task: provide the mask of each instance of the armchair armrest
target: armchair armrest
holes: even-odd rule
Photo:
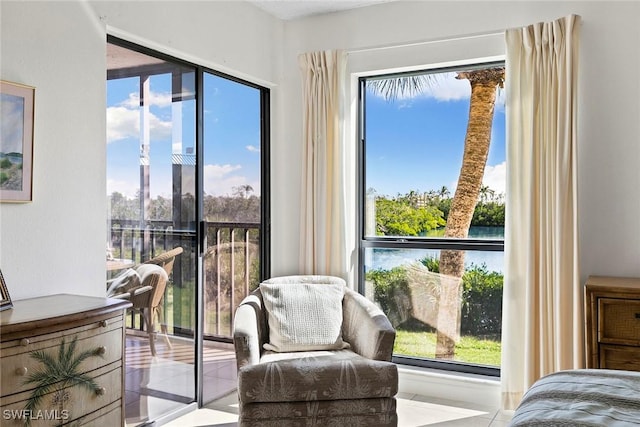
[[[247,296],[238,307],[235,313],[233,328],[233,340],[235,351],[238,370],[245,365],[251,365],[258,364],[261,356],[264,342],[265,330],[265,316],[263,303],[258,290]]]
[[[352,350],[364,357],[376,360],[387,361],[391,360],[395,338],[395,330],[386,316],[374,303],[358,293],[350,289],[346,289],[343,301],[343,339],[351,345]]]

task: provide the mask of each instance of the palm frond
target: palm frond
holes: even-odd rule
[[[68,365],[68,371],[75,372],[80,364],[87,359],[91,357],[104,357],[98,353],[97,349],[92,350],[88,350],[84,351],[75,357]]]
[[[393,101],[399,98],[412,98],[424,93],[424,92],[439,82],[438,75],[434,74],[422,74],[418,75],[411,75],[367,80],[367,88],[376,94],[388,101]]]
[[[77,343],[77,336],[75,336],[72,341],[68,345],[65,352],[65,342],[64,338],[62,339],[59,352],[59,362],[60,366],[65,368],[65,370],[68,370],[69,364],[72,362],[76,347]]]
[[[42,386],[53,384],[62,380],[64,377],[57,372],[43,371],[38,371],[31,374],[24,380],[23,384],[38,384]]]
[[[30,353],[30,356],[42,364],[43,369],[35,372],[31,374],[24,380],[24,384],[36,384],[36,385],[25,405],[25,410],[34,410],[39,404],[44,396],[53,391],[57,383],[60,390],[69,387],[73,387],[77,385],[94,393],[99,387],[94,379],[88,375],[78,372],[78,368],[81,363],[91,357],[96,357],[101,356],[97,349],[84,351],[75,356],[77,345],[77,335],[68,345],[63,337],[58,350],[57,358],[44,351],[34,351]],[[31,420],[27,420],[28,426]]]
[[[54,383],[42,385],[34,389],[30,397],[27,401],[25,405],[24,410],[29,411],[34,411],[38,406],[43,397],[52,391]],[[30,425],[30,417],[26,417],[26,425]]]
[[[32,358],[42,363],[45,367],[50,368],[57,367],[58,364],[56,359],[48,353],[44,351],[33,351],[29,354]]]
[[[71,375],[64,381],[71,386],[79,386],[91,392],[95,392],[99,387],[95,379],[86,374],[77,374],[75,375]]]

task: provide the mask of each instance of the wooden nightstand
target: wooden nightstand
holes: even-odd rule
[[[587,360],[587,368],[596,368],[640,371],[640,278],[630,278],[590,276],[585,286],[586,342]]]
[[[30,418],[32,427],[59,425],[69,423],[75,426],[124,426],[124,310],[132,304],[123,300],[61,294],[15,301],[13,309],[0,312],[0,424],[4,426],[24,426],[24,418]],[[31,375],[38,372],[48,375],[46,380],[30,381]],[[56,382],[47,378],[61,378]]]

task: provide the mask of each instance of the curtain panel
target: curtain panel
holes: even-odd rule
[[[332,275],[347,278],[345,162],[345,148],[343,135],[344,115],[342,104],[345,98],[346,52],[338,50],[303,53],[298,58],[302,76],[303,94],[303,146],[300,233],[300,274],[311,274]]]
[[[507,196],[505,230],[505,270],[501,378],[503,409],[514,409],[529,386],[542,376],[560,370],[584,367],[583,296],[579,278],[577,178],[577,89],[580,16],[572,15],[552,22],[535,24],[523,28],[506,30]]]

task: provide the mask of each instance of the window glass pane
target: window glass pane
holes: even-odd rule
[[[204,73],[204,218],[207,225],[208,249],[204,258],[205,273],[204,294],[205,311],[204,334],[230,337],[232,333],[232,318],[235,308],[246,295],[258,286],[260,273],[261,173],[261,90],[209,73]]]
[[[363,168],[363,262],[362,269],[367,296],[381,306],[398,331],[394,355],[423,359],[437,359],[491,367],[499,367],[502,298],[505,182],[506,169],[504,95],[503,91],[504,67],[501,63],[449,70],[367,78],[364,83]]]
[[[417,93],[398,93],[395,98],[387,99],[388,88],[401,79],[397,77],[366,80],[366,110],[365,185],[365,236],[392,236],[445,237],[446,225],[459,182],[463,183],[459,191],[467,196],[458,198],[465,203],[477,203],[468,235],[450,232],[446,237],[502,238],[504,223],[505,175],[504,98],[494,83],[492,90],[496,101],[477,97],[473,103],[470,79],[458,77],[465,75],[462,71],[412,76],[423,88]],[[463,159],[468,161],[464,181],[460,178]],[[472,126],[468,126],[470,116],[476,118]],[[470,151],[465,155],[465,142]]]
[[[144,302],[145,288],[138,288],[138,298],[128,297],[134,305],[126,317],[126,375],[125,386],[128,398],[124,416],[128,425],[146,424],[195,400],[194,377],[195,345],[192,337],[195,326],[196,279],[195,168],[195,69],[167,61],[113,44],[107,43],[107,97],[106,114],[107,136],[106,156],[108,210],[107,215],[107,286],[122,298],[137,281],[125,282],[119,275],[176,247],[181,247],[184,251],[163,266],[170,275],[165,287],[158,286],[162,293],[149,298],[158,302],[151,311]]]
[[[427,249],[392,249],[366,248],[365,253],[365,295],[378,304],[389,318],[397,332],[394,354],[424,358],[440,358],[436,353],[437,335],[459,330],[461,335],[453,337],[456,342],[455,353],[451,360],[472,364],[500,366],[503,278],[503,253],[486,251],[448,251],[463,258],[465,267],[462,280],[439,273],[440,258],[443,251]],[[447,289],[455,288],[460,310],[455,309],[456,305],[451,305],[448,311],[440,311],[441,297]]]

